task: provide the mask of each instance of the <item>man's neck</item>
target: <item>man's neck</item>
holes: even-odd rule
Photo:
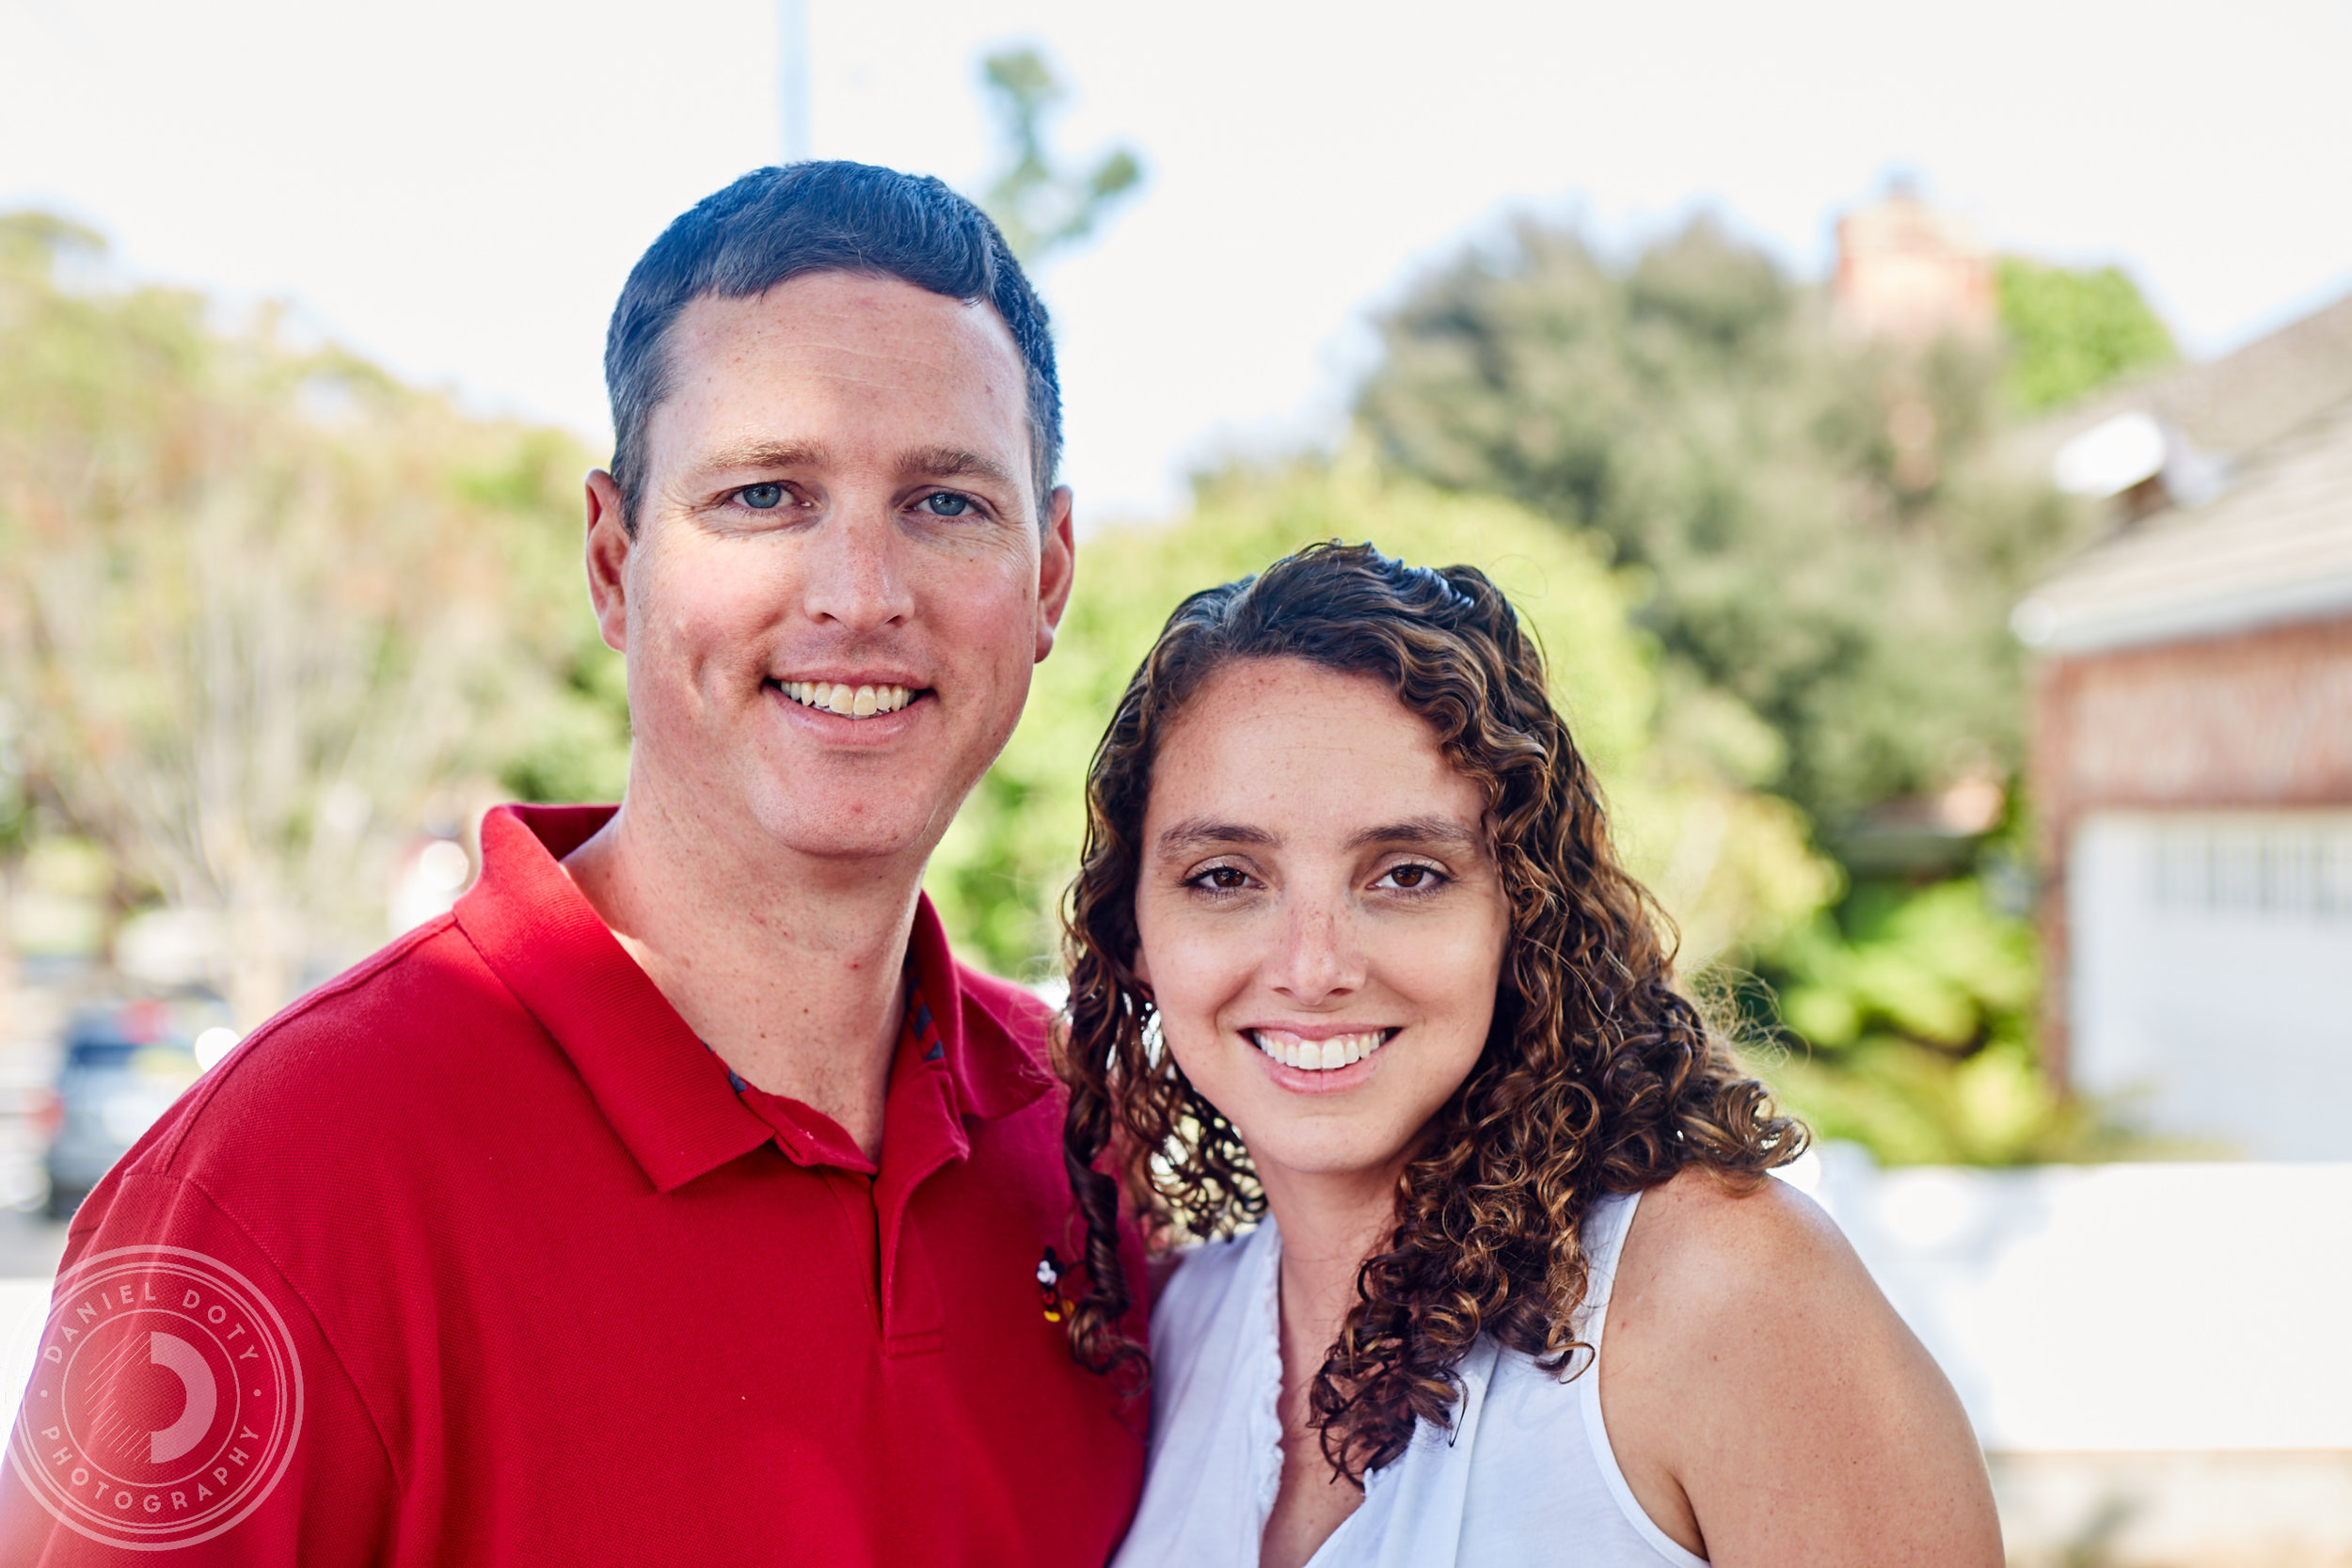
[[[924,863],[850,863],[814,860],[769,846],[748,847],[632,794],[631,800],[564,862],[576,885],[686,1022],[739,1076],[757,1088],[803,1102],[837,1121],[869,1159],[879,1159],[885,1099],[905,1003],[904,967]]]

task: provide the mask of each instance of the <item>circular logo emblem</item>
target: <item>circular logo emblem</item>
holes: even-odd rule
[[[8,1453],[30,1490],[57,1520],[89,1538],[129,1549],[159,1550],[210,1539],[235,1526],[265,1499],[290,1463],[302,1415],[302,1378],[291,1336],[275,1307],[239,1273],[189,1248],[154,1245],[113,1249],[83,1259],[57,1283]]]

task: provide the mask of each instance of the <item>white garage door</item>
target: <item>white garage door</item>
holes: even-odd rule
[[[2157,1131],[2202,1140],[2257,1159],[2352,1160],[2352,812],[2249,813],[2095,813],[2076,832],[2069,870],[2071,1052],[2074,1083],[2095,1093],[2123,1097],[2134,1117]]]

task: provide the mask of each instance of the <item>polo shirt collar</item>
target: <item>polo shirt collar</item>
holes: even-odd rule
[[[771,1137],[771,1130],[741,1104],[727,1084],[724,1067],[704,1045],[618,942],[558,862],[601,828],[616,808],[606,806],[503,806],[485,815],[481,829],[483,865],[480,880],[457,902],[456,920],[491,969],[565,1052],[605,1117],[656,1189],[665,1193],[757,1148]]]
[[[657,1191],[669,1192],[774,1139],[776,1130],[747,1107],[729,1085],[725,1066],[698,1037],[618,942],[559,863],[609,821],[614,806],[508,806],[496,807],[482,822],[482,876],[456,906],[457,922],[491,969],[565,1052],[604,1115]],[[936,913],[926,896],[919,901],[909,950],[910,969],[938,1033],[954,1113],[993,1119],[1033,1102],[1052,1082],[1009,1031],[1015,1022],[980,993],[966,994]],[[896,1110],[904,1066],[895,1063],[891,1110]],[[885,1119],[885,1159],[892,1152],[892,1128]]]
[[[1018,1038],[1022,1034],[1041,1032],[1034,1021],[1025,1030],[1019,1019],[1009,1016],[1003,998],[992,998],[985,989],[966,989],[935,911],[927,895],[920,898],[909,943],[909,960],[920,998],[930,1006],[961,1115],[992,1119],[1009,1115],[1027,1106],[1052,1086],[1054,1080]]]

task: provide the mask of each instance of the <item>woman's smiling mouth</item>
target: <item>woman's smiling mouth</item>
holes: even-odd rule
[[[1305,1071],[1330,1071],[1355,1064],[1373,1055],[1398,1032],[1394,1027],[1335,1035],[1313,1040],[1283,1029],[1250,1029],[1247,1036],[1261,1052],[1280,1065]]]

